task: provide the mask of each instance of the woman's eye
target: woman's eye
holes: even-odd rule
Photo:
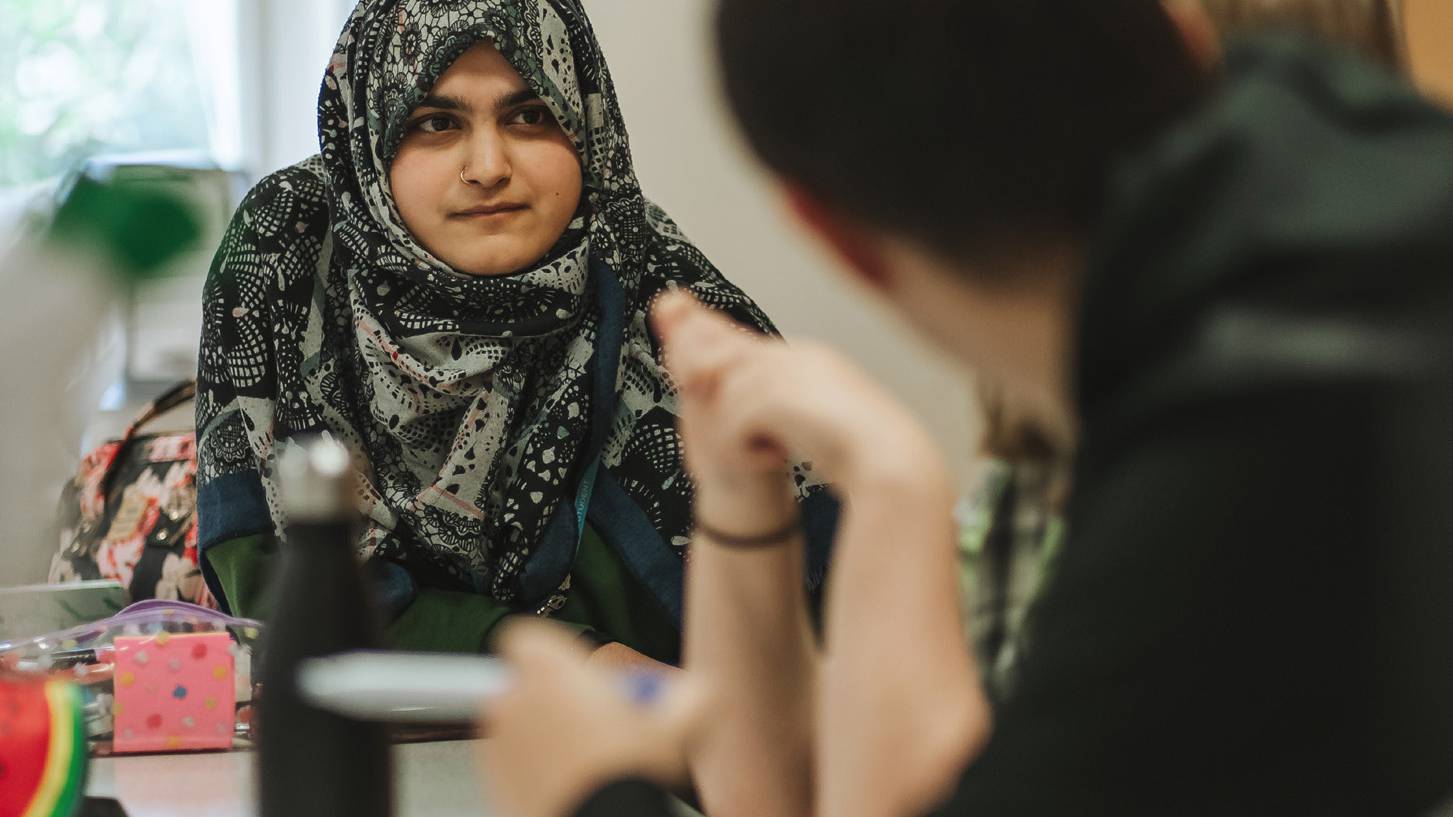
[[[552,121],[552,116],[544,106],[534,106],[519,110],[511,117],[511,123],[529,126],[537,126],[546,124]]]
[[[415,121],[414,128],[425,133],[439,133],[451,129],[454,125],[453,118],[442,115],[431,115]]]

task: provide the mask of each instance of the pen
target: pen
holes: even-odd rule
[[[363,720],[440,723],[474,721],[490,699],[506,691],[512,682],[509,667],[498,659],[481,656],[371,652],[354,652],[312,659],[302,664],[297,679],[300,694],[312,705],[345,716]],[[623,694],[637,703],[649,704],[658,699],[666,681],[656,673],[624,673],[621,678]]]

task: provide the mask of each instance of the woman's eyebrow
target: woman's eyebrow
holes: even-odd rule
[[[429,94],[419,103],[418,107],[453,111],[470,112],[473,107],[464,99],[457,96],[445,94]]]
[[[449,94],[431,94],[425,96],[418,105],[418,109],[432,109],[473,113],[475,108],[469,101],[460,96]],[[538,99],[536,92],[528,88],[522,88],[497,98],[492,104],[492,109],[497,113]]]
[[[539,99],[538,94],[530,88],[523,88],[500,97],[494,102],[493,108],[497,113],[519,105]]]

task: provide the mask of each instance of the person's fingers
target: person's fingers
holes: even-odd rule
[[[753,339],[745,335],[729,319],[702,305],[684,290],[661,295],[653,312],[653,318],[658,334],[662,341],[667,369],[683,392],[709,391],[713,380],[721,370],[752,348]]]
[[[528,620],[506,623],[495,642],[497,655],[509,663],[512,680],[506,689],[484,704],[479,724],[486,733],[495,734],[508,731],[523,718],[536,717],[538,708],[554,700],[579,698],[591,688],[591,668],[586,665],[590,653],[569,630],[551,622]]]
[[[697,302],[691,294],[683,290],[673,290],[663,293],[656,298],[651,310],[651,319],[654,327],[661,338],[669,340],[677,326],[690,313],[692,308]]]
[[[748,360],[724,373],[718,383],[716,396],[718,409],[713,418],[715,426],[713,432],[726,439],[735,440],[737,449],[753,466],[767,468],[779,466],[789,453],[793,442],[793,429],[790,422],[792,401],[797,398],[789,373],[783,369],[783,357],[773,350]]]
[[[655,716],[668,738],[678,745],[689,746],[700,732],[709,725],[712,698],[706,681],[687,672],[676,672],[668,678],[665,693],[655,706]]]
[[[522,671],[551,670],[583,666],[590,652],[571,631],[556,624],[535,619],[508,623],[503,629],[496,643],[498,654]]]
[[[652,322],[661,341],[668,369],[680,384],[694,377],[699,369],[698,358],[703,350],[696,332],[690,331],[696,315],[705,309],[687,291],[678,290],[665,293],[657,298],[652,313]]]

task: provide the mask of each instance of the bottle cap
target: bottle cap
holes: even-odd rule
[[[289,522],[322,522],[346,518],[355,513],[353,468],[349,452],[342,444],[327,435],[289,441],[277,464],[283,511]]]

